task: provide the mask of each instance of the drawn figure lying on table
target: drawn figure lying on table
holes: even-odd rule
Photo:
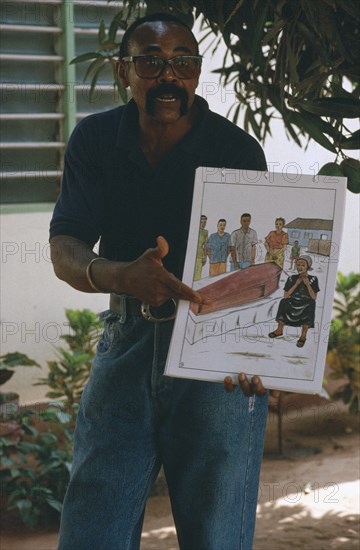
[[[283,330],[285,325],[296,327],[302,326],[300,337],[297,341],[296,346],[301,348],[305,345],[308,329],[314,327],[315,309],[316,296],[319,291],[318,280],[316,276],[308,275],[308,271],[312,271],[312,260],[310,256],[302,255],[296,260],[296,267],[299,274],[288,277],[284,287],[284,297],[280,302],[276,318],[278,325],[275,331],[269,333],[269,338],[278,338],[283,336]]]

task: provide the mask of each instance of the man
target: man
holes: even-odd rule
[[[299,241],[297,240],[295,240],[292,247],[291,248],[290,262],[291,262],[290,266],[290,270],[293,271],[293,265],[295,270],[297,260],[299,257],[301,252],[301,248],[299,245]]]
[[[210,235],[206,247],[206,251],[209,258],[210,265],[209,274],[211,276],[215,276],[226,272],[226,265],[227,259],[230,253],[231,239],[230,234],[225,232],[226,224],[226,220],[222,218],[217,222],[217,232]]]
[[[195,266],[194,281],[201,280],[202,270],[206,262],[206,254],[205,247],[207,242],[208,236],[208,231],[205,227],[207,222],[207,216],[201,214],[200,221],[199,234],[198,239],[196,259]]]
[[[258,240],[256,231],[250,228],[251,216],[249,213],[242,213],[240,221],[240,228],[232,232],[231,237],[231,253],[232,261],[231,270],[234,271],[238,269],[244,269],[254,264],[256,255],[256,245]]]
[[[225,379],[225,392],[221,384],[163,377],[163,372],[173,327],[173,302],[182,299],[201,303],[203,297],[181,282],[190,218],[195,169],[201,165],[263,170],[266,166],[262,150],[254,139],[222,117],[210,112],[205,101],[195,95],[201,64],[197,42],[189,28],[172,16],[154,15],[136,21],[123,36],[117,69],[120,82],[131,89],[132,99],[129,104],[104,113],[92,115],[79,123],[70,140],[66,151],[61,195],[55,207],[50,234],[52,257],[56,275],[80,291],[110,293],[110,310],[103,315],[105,326],[78,414],[70,485],[65,498],[61,524],[59,550],[131,550],[139,548],[146,499],[162,464],[167,480],[180,548],[187,550],[251,550],[267,408],[266,393],[258,376],[249,381],[243,373],[239,375],[239,385],[235,389],[231,376]],[[92,251],[100,237],[99,257]]]

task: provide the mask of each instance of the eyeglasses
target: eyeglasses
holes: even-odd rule
[[[151,79],[159,77],[167,64],[171,67],[175,76],[181,79],[190,79],[195,78],[199,75],[202,61],[202,56],[178,56],[168,59],[157,56],[149,55],[140,55],[138,56],[131,56],[123,57],[122,60],[126,62],[133,62],[135,67],[136,74],[140,77],[146,79]]]

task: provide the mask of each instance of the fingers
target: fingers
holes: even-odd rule
[[[245,373],[240,373],[238,376],[239,385],[244,394],[248,397],[255,395],[261,397],[266,394],[266,390],[263,385],[260,377],[256,375],[252,377],[250,381],[248,379]],[[279,404],[280,396],[281,392],[278,390],[270,390],[269,395],[269,407],[275,409]],[[224,379],[224,388],[227,393],[231,393],[236,387],[231,376],[226,376]]]
[[[239,384],[244,394],[248,397],[254,395],[262,396],[266,394],[266,389],[264,388],[260,378],[257,376],[252,377],[250,382],[245,374],[246,373],[239,373],[238,378]],[[231,376],[226,376],[224,380],[224,388],[226,392],[231,393],[235,388],[235,384],[234,384]]]
[[[235,386],[233,383],[231,376],[226,376],[224,380],[224,388],[227,393],[231,393],[234,390]]]
[[[271,410],[275,410],[278,408],[280,400],[280,396],[281,392],[278,390],[271,390],[269,396],[269,407]]]
[[[161,272],[156,271],[157,293],[156,300],[152,301],[147,300],[152,305],[158,305],[171,298],[178,300],[182,299],[200,304],[210,303],[210,300],[200,293],[195,291],[190,287],[185,284],[179,279],[165,269],[161,260],[169,253],[169,245],[166,239],[159,235],[156,240],[157,244],[155,248],[148,249],[143,255],[142,258],[160,264],[162,268]],[[153,269],[155,264],[151,264]]]
[[[158,236],[156,240],[157,244],[157,246],[153,249],[151,249],[150,253],[156,261],[157,261],[162,264],[162,259],[167,255],[169,251],[169,247],[168,243],[164,237],[160,236]]]
[[[238,375],[239,384],[243,392],[247,396],[251,396],[253,395],[262,396],[266,394],[266,390],[263,386],[262,382],[259,376],[256,375],[251,378],[250,382],[244,372]]]
[[[245,396],[250,397],[255,394],[261,397],[266,394],[266,390],[263,385],[259,376],[253,376],[249,382],[248,378],[245,373],[241,372],[238,377],[239,385]],[[226,376],[224,379],[224,387],[225,391],[229,393],[233,391],[235,387],[231,376]]]
[[[172,274],[168,274],[170,275],[167,285],[172,297],[176,299],[181,299],[200,304],[209,303],[210,300],[200,293],[194,290],[190,287],[183,283],[176,277]]]

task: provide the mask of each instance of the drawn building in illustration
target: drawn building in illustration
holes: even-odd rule
[[[297,240],[302,248],[312,253],[330,256],[331,251],[333,224],[333,220],[325,219],[303,218],[296,218],[285,225],[288,233],[289,243],[291,246]]]

